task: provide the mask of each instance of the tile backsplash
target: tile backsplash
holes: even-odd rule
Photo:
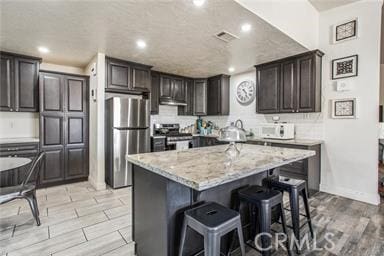
[[[244,128],[248,130],[251,129],[257,136],[259,133],[259,128],[261,124],[275,122],[271,119],[275,116],[280,116],[280,122],[295,123],[296,136],[297,138],[306,139],[323,139],[323,124],[322,122],[323,118],[322,113],[291,114],[269,115],[263,115],[245,111],[243,112],[234,111],[227,116],[213,116],[201,117],[204,119],[211,121],[220,127],[223,127],[239,119],[243,120]],[[197,118],[196,116],[177,116],[177,106],[159,105],[159,115],[151,115],[151,134],[152,132],[153,123],[179,123],[181,127],[184,127],[193,124]]]

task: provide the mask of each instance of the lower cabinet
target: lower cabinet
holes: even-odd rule
[[[321,144],[309,146],[305,145],[295,145],[280,143],[274,143],[258,141],[248,141],[247,144],[255,144],[259,145],[279,147],[301,149],[308,150],[312,150],[316,152],[316,155],[307,159],[302,160],[291,163],[283,166],[278,169],[281,175],[289,177],[289,178],[306,180],[307,183],[309,196],[314,194],[319,191],[320,186],[321,170]]]
[[[226,142],[222,142],[218,140],[218,139],[214,137],[204,136],[196,136],[194,137],[192,142],[193,148],[197,147],[201,147],[214,146],[224,144],[229,144]]]
[[[48,185],[50,183],[59,182],[64,180],[64,152],[63,148],[60,148],[56,149],[44,150],[45,154],[45,157],[41,167],[40,178],[40,183],[44,185]]]
[[[30,158],[33,162],[33,160],[38,154],[39,150],[39,146],[37,142],[35,143],[16,143],[0,144],[0,157],[17,157]],[[31,163],[27,165],[14,170],[4,171],[0,173],[0,187],[10,186],[14,186],[22,183],[25,179],[31,166]],[[30,181],[34,181],[35,177],[31,177]],[[37,183],[40,184],[39,180]],[[40,166],[37,167],[40,168]]]

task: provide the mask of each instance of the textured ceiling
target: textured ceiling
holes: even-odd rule
[[[314,7],[319,11],[324,11],[337,7],[355,2],[360,1],[358,0],[309,0]]]
[[[202,8],[195,7],[191,0],[162,0],[78,1],[57,0],[53,1],[11,1],[1,0],[0,46],[2,50],[43,57],[44,61],[58,64],[84,67],[97,52],[103,52],[107,55],[150,65],[156,70],[194,77],[204,77],[221,73],[228,73],[228,66],[235,66],[236,73],[252,69],[253,65],[305,51],[304,47],[232,0],[207,0]],[[223,42],[212,36],[223,30],[238,35],[239,39],[228,43]],[[252,30],[246,34],[240,32],[240,25],[245,22],[252,23]],[[140,38],[147,42],[147,48],[143,50],[136,49],[135,41]],[[37,51],[37,46],[46,46],[52,51],[48,54],[42,55]]]

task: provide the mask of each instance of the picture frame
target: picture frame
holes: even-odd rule
[[[358,76],[358,55],[351,55],[353,56],[349,56],[336,59],[332,60],[332,80],[341,79],[351,77]]]
[[[355,17],[354,18],[348,19],[333,25],[332,31],[333,39],[333,44],[344,42],[349,40],[356,39],[358,36],[358,19],[359,18]]]
[[[355,119],[357,116],[357,105],[356,107],[357,102],[356,98],[347,98],[343,99],[335,99],[331,100],[332,108],[332,118],[335,119]]]

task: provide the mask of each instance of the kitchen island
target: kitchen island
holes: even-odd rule
[[[239,157],[234,161],[230,161],[225,153],[226,145],[191,149],[183,151],[170,151],[132,155],[127,155],[127,160],[133,164],[133,239],[136,243],[136,254],[142,256],[166,256],[177,255],[183,212],[197,203],[204,201],[213,201],[229,207],[231,206],[231,200],[233,191],[245,185],[261,184],[262,179],[272,174],[277,167],[314,156],[315,151],[286,148],[266,147],[257,145],[242,144],[238,146],[241,151]],[[192,233],[189,237],[189,242],[186,247],[186,255],[197,253],[201,249],[202,239],[197,235]]]

